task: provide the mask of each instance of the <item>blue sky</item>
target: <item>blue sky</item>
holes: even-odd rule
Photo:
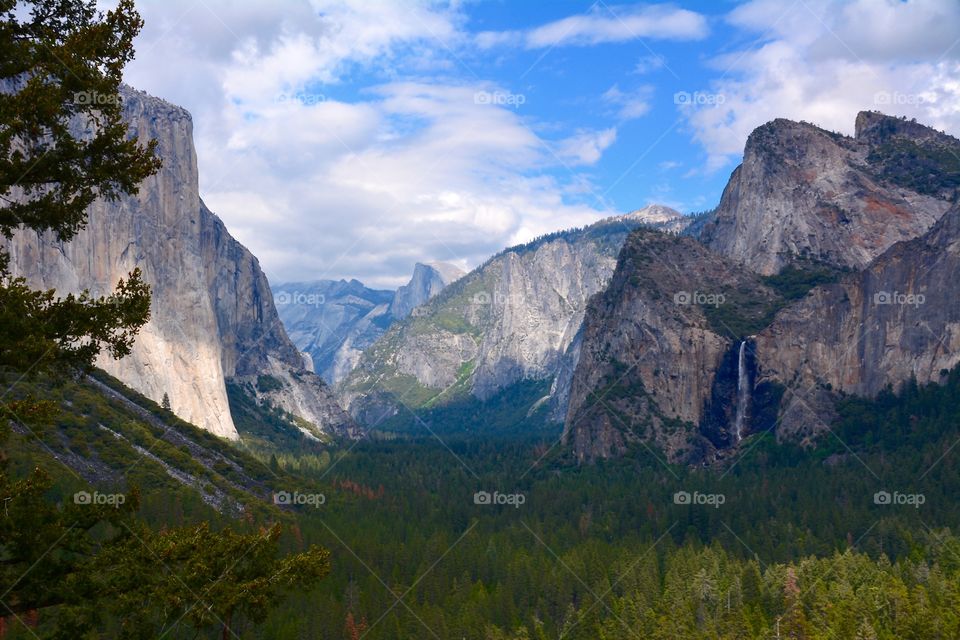
[[[440,2],[405,0],[146,0],[138,5],[147,23],[126,79],[135,86],[188,108],[193,113],[202,196],[239,240],[252,249],[273,281],[355,277],[371,285],[393,287],[406,281],[416,261],[443,260],[470,269],[501,248],[550,232],[660,202],[688,213],[714,207],[751,129],[775,117],[803,119],[850,134],[857,110],[874,109],[910,116],[956,134],[960,131],[960,4],[954,0],[762,0],[663,3],[547,2],[526,1]]]

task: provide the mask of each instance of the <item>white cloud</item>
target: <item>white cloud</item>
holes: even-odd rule
[[[643,86],[631,91],[625,92],[620,89],[618,84],[613,84],[601,97],[602,102],[613,108],[616,115],[620,120],[624,121],[638,118],[648,113],[651,107],[650,103],[654,91],[652,86]]]
[[[747,136],[756,127],[776,117],[810,121],[826,128],[852,134],[856,112],[873,109],[910,117],[956,134],[960,132],[960,4],[953,0],[860,0],[844,3],[833,0],[808,0],[793,4],[770,0],[754,0],[735,9],[727,18],[732,25],[762,39],[756,48],[727,54],[714,60],[712,65],[723,75],[708,88],[715,101],[682,106],[694,136],[708,151],[707,171],[727,166],[741,152]]]
[[[511,45],[523,46],[533,49],[561,46],[587,46],[605,43],[624,42],[643,38],[673,40],[696,40],[707,36],[708,28],[706,19],[702,14],[668,5],[628,6],[612,6],[597,2],[584,14],[570,16],[526,31],[483,32],[477,35],[476,42],[482,48]]]
[[[137,43],[138,59],[128,68],[127,82],[186,107],[193,112],[202,195],[208,206],[222,217],[232,233],[258,256],[272,280],[356,277],[376,287],[404,284],[415,261],[442,260],[472,267],[505,246],[561,228],[586,224],[606,213],[587,177],[567,173],[567,166],[593,164],[616,137],[616,131],[580,132],[556,143],[537,132],[551,127],[528,121],[517,101],[479,100],[479,95],[518,97],[503,88],[476,80],[464,81],[445,76],[458,45],[472,41],[464,35],[458,3],[351,0],[276,3],[173,0],[142,5],[146,27]]]
[[[478,102],[475,95],[494,87],[432,81],[386,83],[373,88],[365,101],[352,104],[330,100],[313,104],[295,101],[266,107],[247,119],[248,105],[232,105],[224,112],[232,134],[226,146],[217,139],[204,139],[203,156],[222,158],[208,173],[204,195],[212,210],[221,213],[239,239],[250,247],[277,280],[352,276],[381,287],[403,284],[414,261],[432,259],[475,265],[502,247],[558,228],[586,224],[600,215],[594,207],[565,203],[566,186],[541,172],[562,162],[549,151],[550,143],[541,139],[512,107]],[[591,164],[615,136],[615,131],[565,140],[563,163]]]
[[[601,157],[603,153],[616,139],[617,132],[615,128],[609,128],[599,131],[582,131],[561,142],[558,148],[558,156],[579,165],[591,165],[596,163]]]

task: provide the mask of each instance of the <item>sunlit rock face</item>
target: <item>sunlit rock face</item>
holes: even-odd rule
[[[322,431],[337,432],[349,429],[351,420],[338,407],[324,384],[304,369],[302,357],[287,337],[275,310],[268,283],[255,257],[228,234],[222,222],[199,200],[196,152],[193,145],[191,116],[186,110],[132,89],[123,88],[124,115],[133,133],[143,140],[156,139],[163,168],[142,183],[138,194],[112,203],[97,202],[90,208],[87,226],[68,244],[30,232],[19,233],[10,244],[13,270],[38,288],[53,288],[62,294],[86,290],[105,295],[134,268],[140,268],[152,292],[151,319],[142,329],[129,356],[118,361],[103,356],[96,364],[158,403],[167,394],[175,414],[221,437],[236,439],[238,435],[230,413],[225,386],[228,379],[289,372],[304,373],[275,394],[275,405],[299,409],[298,415]]]

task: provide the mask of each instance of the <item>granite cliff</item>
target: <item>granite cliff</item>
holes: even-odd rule
[[[207,209],[199,197],[197,160],[192,137],[192,120],[188,111],[141,92],[123,88],[124,116],[140,139],[156,139],[164,168],[143,183],[137,195],[111,203],[97,202],[91,207],[87,226],[68,244],[34,233],[19,233],[10,244],[13,271],[37,288],[54,288],[61,294],[85,290],[104,295],[133,268],[140,267],[152,291],[151,319],[137,338],[131,355],[117,362],[104,357],[96,364],[157,403],[167,394],[176,415],[224,438],[237,439],[225,388],[228,379],[252,379],[261,376],[275,377],[279,383],[261,397],[299,417],[302,428],[318,433],[345,433],[353,425],[320,379],[304,369],[302,357],[287,336],[275,310],[268,283],[255,258],[227,232],[221,221]],[[77,135],[84,135],[83,126],[77,126]]]
[[[775,274],[800,260],[859,270],[895,243],[922,235],[947,209],[960,183],[955,180],[960,164],[960,141],[922,125],[872,112],[861,112],[857,117],[855,137],[851,138],[824,130],[810,124],[778,119],[757,128],[747,139],[742,164],[733,172],[714,214],[702,229],[700,239],[711,249],[763,275]]]
[[[633,444],[653,444],[673,462],[703,462],[721,457],[744,437],[762,431],[775,431],[779,438],[808,443],[829,426],[838,392],[869,396],[909,381],[936,382],[960,361],[960,308],[956,284],[960,211],[956,204],[960,182],[960,141],[914,122],[867,111],[858,115],[853,139],[803,123],[776,120],[755,130],[747,142],[743,164],[734,171],[716,210],[694,222],[702,242],[637,230],[625,244],[609,288],[591,300],[585,316],[579,360],[573,374],[564,437],[580,461],[622,455]]]
[[[730,408],[733,392],[718,380],[718,372],[729,367],[729,356],[739,335],[763,324],[781,298],[756,275],[723,257],[712,253],[692,238],[672,236],[650,230],[633,231],[621,251],[614,274],[607,289],[590,300],[585,316],[579,360],[573,375],[563,437],[580,461],[622,455],[631,443],[653,442],[674,462],[702,460],[714,447],[728,445],[733,437],[721,422],[711,430],[700,428],[712,403]]]
[[[865,269],[837,283],[818,287],[802,300],[779,313],[773,323],[755,337],[757,384],[772,383],[785,390],[777,432],[778,437],[803,441],[829,427],[830,408],[835,392],[872,397],[888,386],[896,389],[912,379],[918,383],[939,382],[960,360],[960,207],[955,206],[923,237],[896,244]]]

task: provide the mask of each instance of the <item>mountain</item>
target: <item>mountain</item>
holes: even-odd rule
[[[398,288],[391,304],[390,313],[396,319],[406,318],[412,311],[438,294],[447,286],[465,274],[460,268],[447,263],[436,262],[427,264],[419,263],[415,265],[414,272],[408,284]]]
[[[395,295],[393,291],[372,289],[355,280],[326,280],[280,284],[273,287],[274,297],[280,317],[294,344],[311,359],[313,370],[330,384],[336,384],[355,366],[361,352],[382,335],[393,322],[390,307]]]
[[[563,438],[580,461],[622,455],[634,445],[656,446],[672,462],[701,463],[723,457],[749,435],[772,430],[783,440],[806,442],[828,429],[839,393],[871,397],[888,387],[897,388],[908,381],[939,382],[960,360],[957,295],[958,209],[950,204],[960,183],[960,163],[952,153],[959,141],[922,125],[873,113],[859,114],[855,139],[829,133],[807,124],[778,120],[756,129],[748,141],[743,164],[733,173],[717,210],[707,216],[699,244],[690,238],[636,230],[625,245],[609,288],[591,301],[585,317],[579,360],[573,376]]]
[[[395,292],[368,288],[357,280],[327,280],[279,284],[273,288],[280,317],[293,342],[311,361],[313,370],[330,384],[335,385],[345,378],[356,366],[362,352],[376,341],[396,320],[405,318],[416,308],[440,292],[450,283],[462,276],[463,272],[456,267],[445,263],[417,263],[410,281]]]
[[[712,400],[730,400],[729,385],[715,385],[719,372],[729,370],[729,357],[736,335],[764,323],[779,301],[779,295],[755,274],[710,251],[694,239],[643,229],[632,232],[620,253],[616,270],[607,288],[590,300],[585,316],[579,361],[573,375],[563,437],[580,461],[622,455],[631,442],[655,442],[674,463],[703,459],[713,448],[729,442],[731,436],[720,427],[713,433],[700,432]]]
[[[321,379],[305,369],[303,359],[280,324],[268,283],[255,257],[229,234],[223,224],[200,200],[191,115],[184,109],[126,87],[122,91],[125,119],[141,139],[156,139],[163,167],[157,174],[144,181],[137,196],[110,203],[99,201],[90,207],[88,225],[68,244],[30,232],[18,233],[9,245],[14,273],[26,277],[31,287],[54,288],[61,294],[89,289],[93,293],[106,294],[132,269],[140,267],[152,290],[151,321],[142,329],[129,356],[119,361],[101,357],[98,366],[157,403],[167,393],[174,412],[181,418],[226,439],[238,439],[226,392],[227,381],[235,381],[262,403],[270,403],[298,418],[290,422],[313,437],[349,432],[354,426]],[[81,136],[85,125],[73,124]]]
[[[616,256],[629,231],[647,224],[658,226],[683,224],[679,213],[663,217],[664,208],[654,208],[649,219],[645,210],[602,221],[584,228],[547,235],[532,242],[503,251],[458,280],[421,307],[419,312],[396,324],[363,354],[356,369],[338,388],[342,402],[360,422],[371,426],[407,407],[414,408],[440,404],[471,396],[484,401],[510,385],[526,380],[555,381],[553,403],[565,406],[565,386],[556,373],[572,370],[571,360],[576,358],[575,338],[580,327],[587,299],[604,288],[616,265]]]
[[[960,140],[918,124],[872,112],[862,112],[857,116],[855,137],[851,138],[804,123],[778,119],[755,129],[747,140],[742,164],[733,172],[712,219],[703,227],[700,238],[709,248],[761,274],[772,275],[801,260],[860,270],[896,242],[914,238],[927,231],[948,208],[960,185]]]
[[[800,441],[827,429],[836,392],[871,397],[888,387],[898,389],[910,380],[920,384],[944,381],[948,372],[960,363],[960,233],[960,206],[955,206],[923,237],[895,245],[865,269],[838,282],[817,288],[799,302],[779,313],[773,323],[754,338],[757,385],[768,384],[785,389],[777,435]]]

